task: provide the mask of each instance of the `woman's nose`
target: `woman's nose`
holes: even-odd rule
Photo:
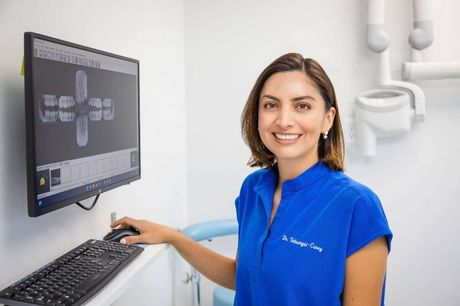
[[[290,110],[288,109],[280,109],[279,113],[278,111],[278,116],[276,122],[277,125],[281,128],[285,129],[292,126],[292,114]]]

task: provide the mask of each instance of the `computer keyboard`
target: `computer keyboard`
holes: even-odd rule
[[[7,305],[53,305],[57,306],[70,305],[81,305],[94,295],[111,280],[126,266],[143,251],[142,247],[131,245],[124,245],[116,242],[96,240],[89,240],[29,275],[6,288],[0,292],[0,303]]]

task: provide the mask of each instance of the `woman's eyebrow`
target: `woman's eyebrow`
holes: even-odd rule
[[[276,101],[280,101],[280,99],[278,99],[278,98],[271,95],[264,95],[259,99],[262,100],[264,98],[268,98]]]
[[[308,95],[303,95],[305,96],[294,97],[296,98],[291,99],[291,101],[299,101],[303,100],[308,99],[315,101],[316,101],[312,96]],[[261,97],[261,99],[266,98],[268,98],[279,102],[280,100],[280,99],[274,96],[270,95],[265,95]]]
[[[303,100],[308,99],[315,101],[316,101],[313,97],[309,95],[307,95],[298,97],[292,99],[292,101],[299,101]]]

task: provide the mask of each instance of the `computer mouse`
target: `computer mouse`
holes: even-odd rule
[[[114,229],[102,238],[104,239],[102,240],[111,241],[120,242],[121,239],[128,236],[138,235],[141,233],[132,227],[128,227],[126,228],[120,228]]]

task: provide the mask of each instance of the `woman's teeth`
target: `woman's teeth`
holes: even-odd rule
[[[297,134],[281,134],[275,133],[276,138],[280,139],[281,140],[295,140],[301,136]]]

